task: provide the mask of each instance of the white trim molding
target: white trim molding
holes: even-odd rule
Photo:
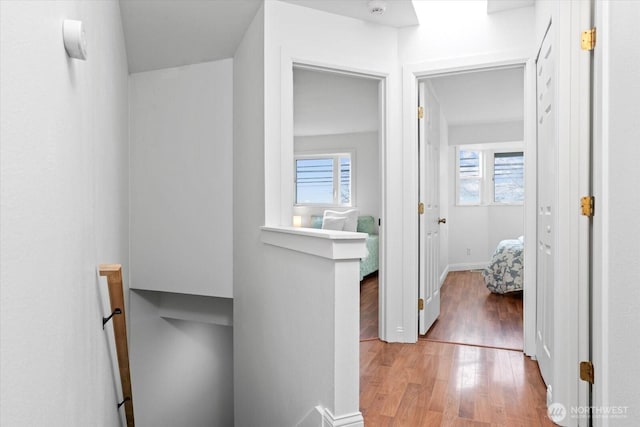
[[[462,271],[479,270],[483,269],[489,265],[489,261],[488,260],[484,262],[464,263],[452,264],[448,265],[448,271],[453,272]]]
[[[364,420],[361,412],[347,414],[340,416],[335,416],[329,409],[318,406],[315,408],[321,413],[322,417],[322,427],[364,427]]]
[[[448,274],[451,270],[449,265],[447,265],[444,269],[440,276],[439,282],[439,286],[441,287],[446,279],[446,278]]]
[[[367,234],[365,233],[338,231],[308,228],[291,227],[287,226],[277,227],[262,226],[261,239],[263,243],[313,255],[335,260],[360,259],[366,257],[367,253],[365,243]]]

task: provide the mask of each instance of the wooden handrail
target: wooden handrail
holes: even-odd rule
[[[106,276],[107,280],[111,308],[114,313],[119,314],[112,317],[114,331],[116,350],[122,387],[123,401],[118,407],[124,404],[125,408],[125,414],[128,427],[135,427],[129,361],[125,309],[123,292],[122,269],[120,264],[103,264],[99,266],[99,272],[100,276]],[[120,313],[115,312],[119,309]]]

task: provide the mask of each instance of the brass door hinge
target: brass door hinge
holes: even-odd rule
[[[419,106],[418,109],[418,119],[423,119],[424,117],[424,108],[423,106]]]
[[[582,32],[581,37],[581,49],[583,50],[590,51],[594,49],[596,44],[596,31],[595,27],[590,29]]]
[[[418,303],[418,309],[420,310],[424,310],[424,300],[423,298],[419,298]]]
[[[592,217],[594,216],[595,201],[593,196],[586,196],[581,198],[581,213],[583,216]]]
[[[424,203],[420,202],[418,206],[418,214],[420,215],[424,214],[425,209],[424,208]]]
[[[580,379],[589,383],[592,384],[594,383],[594,370],[593,363],[590,361],[581,361],[580,364]]]

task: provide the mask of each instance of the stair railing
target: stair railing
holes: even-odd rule
[[[123,292],[122,269],[121,264],[103,264],[99,266],[99,272],[100,276],[106,276],[112,313],[109,317],[103,318],[103,328],[108,321],[113,320],[115,343],[120,375],[122,387],[123,399],[117,406],[118,410],[124,404],[127,427],[135,427],[133,408],[132,393],[129,362],[127,334],[124,299]]]

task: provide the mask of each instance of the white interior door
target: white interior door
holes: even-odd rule
[[[430,94],[422,81],[419,85],[419,105],[423,107],[424,113],[423,118],[418,120],[419,144],[419,198],[424,207],[424,213],[419,215],[419,297],[422,301],[422,307],[419,311],[419,334],[424,335],[433,324],[440,314],[439,274],[438,270],[440,241],[439,226],[440,215],[439,198],[439,111],[434,106],[434,102],[426,98]]]
[[[557,153],[558,138],[556,128],[557,106],[555,96],[555,50],[553,44],[553,28],[550,26],[544,39],[536,62],[537,80],[536,96],[537,102],[537,185],[538,191],[537,214],[537,300],[536,327],[536,355],[542,376],[546,384],[550,386],[552,379],[554,350],[553,346],[554,332],[554,269],[556,225]]]

